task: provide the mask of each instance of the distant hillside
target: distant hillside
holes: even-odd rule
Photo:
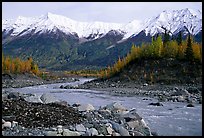
[[[119,58],[117,62],[112,66],[110,66],[106,69],[101,71],[101,78],[105,79],[118,80],[123,80],[127,81],[129,80],[134,81],[138,83],[152,83],[150,84],[159,83],[171,84],[173,83],[177,84],[178,83],[184,83],[182,84],[190,83],[194,84],[200,83],[201,85],[202,81],[201,77],[202,75],[202,45],[191,40],[193,38],[189,36],[185,41],[180,41],[178,38],[177,41],[173,40],[163,41],[161,36],[157,36],[159,37],[153,39],[151,44],[142,45],[142,47],[135,46],[133,45],[130,52],[123,58]]]
[[[138,60],[124,68],[122,71],[110,79],[117,81],[119,80],[122,81],[134,81],[137,83],[145,84],[143,83],[153,84],[157,83],[162,84],[202,84],[202,64],[200,64],[193,62],[183,61],[175,59],[170,58],[168,59],[154,59]]]

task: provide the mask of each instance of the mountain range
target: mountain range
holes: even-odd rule
[[[126,55],[133,43],[139,45],[144,42],[151,42],[151,37],[157,34],[163,34],[167,30],[171,36],[177,35],[181,30],[184,38],[189,33],[193,35],[196,41],[202,41],[202,12],[186,8],[187,9],[168,11],[164,11],[158,15],[150,18],[143,21],[135,20],[125,24],[100,22],[81,22],[73,20],[64,16],[50,13],[36,17],[29,18],[20,16],[15,20],[13,19],[2,19],[2,48],[5,55],[18,56],[22,58],[26,58],[30,56],[38,63],[41,68],[57,70],[84,69],[88,69],[90,68],[95,69],[107,66],[113,64],[118,58]]]

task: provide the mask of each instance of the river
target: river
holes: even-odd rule
[[[144,118],[145,122],[147,123],[151,130],[156,132],[160,135],[167,136],[202,136],[202,104],[195,104],[194,103],[195,107],[186,107],[187,103],[173,102],[162,102],[163,106],[153,106],[148,104],[152,102],[157,102],[157,100],[153,98],[137,96],[128,96],[112,94],[106,93],[108,92],[90,90],[80,89],[62,89],[58,88],[62,85],[64,86],[68,85],[78,85],[93,79],[81,78],[80,81],[69,83],[61,83],[33,86],[21,88],[9,88],[10,91],[15,92],[30,93],[34,93],[37,95],[41,95],[44,93],[52,93],[57,99],[66,101],[70,104],[79,103],[89,103],[93,105],[97,110],[100,106],[104,106],[110,103],[114,102],[118,102],[128,109],[135,108],[140,116]]]

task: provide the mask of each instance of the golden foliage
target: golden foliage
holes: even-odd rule
[[[13,58],[13,59],[8,56],[4,57],[3,52],[2,55],[2,73],[16,73],[14,74],[21,73],[26,73],[24,72],[31,73],[35,73],[33,74],[39,75],[40,71],[39,70],[37,64],[34,63],[32,59],[33,58],[28,58],[28,59],[24,61],[17,57],[18,58]]]

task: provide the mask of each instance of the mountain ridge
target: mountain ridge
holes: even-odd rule
[[[92,68],[95,69],[106,67],[113,64],[120,57],[124,57],[130,50],[133,43],[138,46],[144,43],[151,42],[152,37],[156,34],[164,35],[165,29],[171,32],[175,37],[181,30],[183,34],[183,39],[185,39],[188,31],[196,38],[195,41],[202,42],[202,20],[200,15],[196,15],[197,12],[191,13],[189,9],[184,9],[170,13],[172,12],[165,11],[158,15],[142,22],[137,20],[134,20],[125,25],[111,24],[103,24],[103,22],[94,22],[83,24],[70,19],[67,19],[62,16],[55,17],[50,13],[37,17],[33,17],[29,19],[20,16],[17,20],[8,21],[10,20],[2,20],[2,49],[5,55],[9,55],[25,59],[30,56],[37,62],[40,68],[59,70],[88,69]],[[65,27],[63,28],[66,22],[70,22]],[[186,21],[185,28],[183,24],[183,21]],[[115,27],[112,28],[108,25],[112,25]],[[70,24],[74,28],[69,28]],[[74,30],[79,29],[78,33]],[[172,22],[177,20],[179,22]],[[84,31],[83,29],[89,29]],[[117,28],[121,29],[113,29]]]
[[[201,17],[202,17],[201,12],[186,8],[187,9],[168,11],[164,11],[158,15],[150,18],[143,21],[138,20],[134,20],[126,24],[113,23],[101,22],[97,21],[91,22],[81,22],[73,20],[67,17],[61,15],[57,15],[49,12],[45,15],[42,15],[38,17],[33,18],[30,17],[28,18],[20,16],[15,20],[2,20],[2,30],[7,32],[13,30],[10,36],[17,36],[20,34],[21,36],[31,32],[32,30],[36,30],[33,32],[38,33],[55,32],[56,28],[67,34],[72,34],[76,33],[80,39],[82,37],[86,38],[91,34],[96,34],[95,39],[99,38],[103,34],[107,34],[111,30],[116,30],[124,34],[123,39],[128,38],[139,33],[145,29],[146,36],[149,32],[151,36],[155,35],[156,33],[160,33],[165,31],[161,28],[164,27],[173,33],[182,30],[186,26],[190,32],[190,33],[194,35],[198,33],[202,28],[202,21]]]

